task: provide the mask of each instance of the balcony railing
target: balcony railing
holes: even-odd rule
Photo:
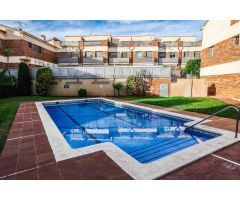
[[[133,61],[133,62],[138,63],[149,63],[154,62],[154,58],[135,58]]]
[[[63,41],[61,42],[62,46],[78,46],[79,45],[78,41]]]
[[[184,41],[183,44],[183,46],[188,47],[199,47],[203,44],[202,43],[201,41],[192,42]]]
[[[178,63],[178,58],[159,58],[159,63]]]
[[[178,43],[176,42],[163,42],[159,44],[159,47],[164,47],[162,48],[167,47],[177,47],[178,45]]]
[[[102,44],[102,41],[85,41],[84,44],[84,46],[98,46]]]
[[[125,63],[129,64],[129,60],[130,62],[129,58],[109,58],[109,63],[121,63],[119,64]]]
[[[59,58],[58,61],[59,64],[64,64],[69,63],[74,64],[78,64],[78,58]]]
[[[83,63],[95,63],[93,64],[101,63],[99,64],[103,63],[103,58],[102,57],[94,58],[84,57],[83,59]]]

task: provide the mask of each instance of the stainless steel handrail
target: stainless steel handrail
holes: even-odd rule
[[[223,112],[229,109],[233,109],[237,111],[236,126],[235,134],[235,138],[237,138],[238,134],[238,130],[240,117],[240,110],[237,106],[231,105],[229,106],[228,106],[216,112],[200,121],[199,121],[196,123],[186,128],[185,130],[193,127],[196,126],[196,125],[201,123],[212,117],[217,115],[218,114]]]

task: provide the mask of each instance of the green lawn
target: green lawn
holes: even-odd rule
[[[125,100],[143,103],[160,106],[169,107],[176,109],[184,110],[189,111],[206,114],[212,114],[225,107],[230,105],[222,101],[212,98],[197,98],[177,97],[168,97],[164,98],[150,97],[121,97],[121,99],[125,99]],[[220,116],[228,118],[236,118],[236,112],[232,110],[229,110],[224,113],[219,115]]]
[[[19,106],[21,102],[28,101],[34,101],[49,100],[58,99],[62,99],[65,97],[48,97],[30,96],[27,96],[23,97],[19,97],[1,98],[0,101],[0,154],[2,150],[6,141],[9,130],[10,129],[16,113]]]

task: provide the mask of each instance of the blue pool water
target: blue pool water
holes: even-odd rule
[[[86,100],[84,101],[58,102],[54,103],[45,103],[44,106],[69,145],[73,148],[79,148],[105,142],[112,142],[141,163],[147,163],[169,155],[186,148],[213,138],[219,135],[195,129],[190,129],[184,130],[184,123],[190,121],[188,120],[167,115],[153,113],[150,111],[129,106],[124,106],[116,105],[111,102],[96,100]]]

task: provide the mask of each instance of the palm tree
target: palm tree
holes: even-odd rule
[[[6,69],[8,72],[9,77],[10,77],[9,62],[9,60],[10,56],[14,55],[15,52],[13,50],[9,49],[4,49],[2,53],[2,55],[6,57],[7,61],[7,64]]]
[[[115,96],[115,90],[117,90],[118,94],[119,97],[120,95],[120,90],[123,86],[123,84],[119,82],[115,83],[113,83],[114,93]]]

